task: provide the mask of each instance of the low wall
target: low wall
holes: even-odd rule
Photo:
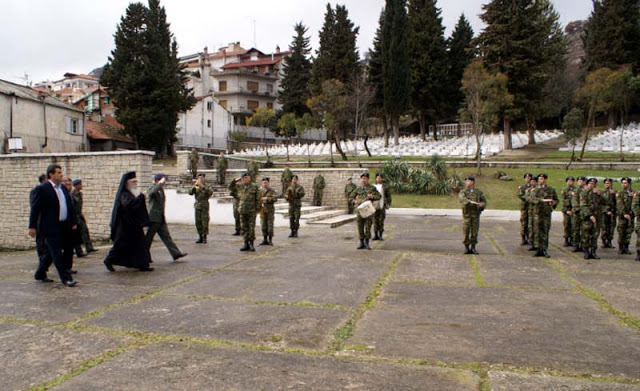
[[[0,191],[0,204],[3,210],[0,216],[0,249],[26,249],[35,247],[35,241],[26,235],[30,210],[29,193],[37,183],[37,177],[44,172],[49,164],[56,163],[62,167],[63,173],[73,179],[82,177],[84,198],[83,213],[87,220],[92,239],[108,239],[110,230],[109,225],[112,206],[122,174],[127,171],[137,171],[141,188],[145,189],[152,184],[152,163],[153,153],[144,151],[124,151],[117,152],[68,153],[48,154],[22,154],[0,155],[0,181],[3,185]]]

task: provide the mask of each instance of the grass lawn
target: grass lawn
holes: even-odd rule
[[[590,152],[585,152],[583,161],[595,161],[620,162],[620,153],[614,153]],[[571,156],[571,152],[555,151],[544,154],[542,158],[543,160],[564,162],[568,162]],[[624,153],[623,155],[625,161],[640,161],[640,154],[630,153]],[[580,151],[576,150],[576,157],[579,157]]]
[[[515,179],[511,182],[501,181],[493,177],[498,169],[484,168],[482,177],[476,177],[476,187],[485,193],[489,209],[512,210],[518,210],[520,205],[517,196],[517,187],[523,183],[523,175],[529,170],[523,169],[499,169]],[[456,209],[460,207],[455,195],[447,196],[436,196],[409,194],[393,194],[393,207],[404,208]],[[640,172],[632,170],[606,171],[572,170],[568,171],[560,169],[548,169],[543,172],[550,176],[548,182],[551,187],[555,188],[559,197],[561,191],[565,186],[565,178],[570,175],[575,177],[583,175],[589,177],[589,176],[618,178],[626,176],[633,178],[640,177]],[[464,177],[475,174],[474,168],[456,171]],[[540,174],[542,170],[532,170],[534,175]],[[615,183],[614,188],[619,189],[621,184]],[[598,185],[601,189],[605,186],[600,182]]]

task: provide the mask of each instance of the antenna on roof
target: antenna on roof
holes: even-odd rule
[[[253,22],[254,26],[254,38],[253,47],[256,48],[257,48],[257,38],[256,25],[256,21],[254,18]]]
[[[17,78],[23,81],[25,86],[30,87],[31,87],[32,83],[30,80],[29,75],[25,72],[23,76]]]

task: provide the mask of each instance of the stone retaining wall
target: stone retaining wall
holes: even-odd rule
[[[0,217],[0,249],[26,249],[35,247],[35,241],[26,235],[30,210],[29,201],[29,193],[37,183],[37,177],[45,171],[47,166],[52,163],[60,164],[64,174],[72,178],[82,178],[84,198],[83,212],[87,220],[92,239],[109,239],[109,225],[112,206],[122,174],[127,171],[137,171],[141,187],[144,190],[152,184],[152,163],[153,153],[144,151],[126,151],[124,152],[67,153],[50,154],[22,154],[0,155],[0,181],[3,185],[0,191],[0,203],[2,210]]]

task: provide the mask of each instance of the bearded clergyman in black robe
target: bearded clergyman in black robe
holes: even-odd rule
[[[111,238],[114,244],[103,263],[109,271],[114,272],[113,264],[148,272],[154,269],[148,265],[152,262],[149,250],[146,244],[143,228],[150,225],[149,217],[146,206],[145,197],[138,188],[136,173],[132,171],[124,174],[121,179],[112,210],[111,223]]]

